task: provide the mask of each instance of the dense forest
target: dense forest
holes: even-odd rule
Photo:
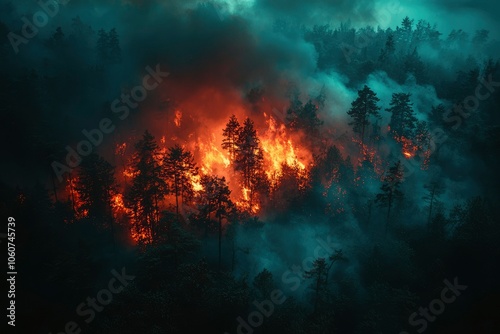
[[[0,1],[0,111],[4,157],[0,182],[0,211],[4,219],[15,216],[18,272],[16,326],[19,333],[360,333],[498,333],[500,240],[500,179],[497,174],[500,158],[500,46],[495,25],[469,30],[470,22],[450,27],[444,18],[437,23],[406,13],[399,1],[386,9],[390,24],[379,22],[375,8],[355,9],[340,1],[331,7],[318,0],[300,6],[294,1],[257,1],[248,7],[230,2],[162,1],[56,1],[48,7]],[[1,234],[2,252],[6,252],[7,234]],[[40,23],[40,10],[47,12],[45,24]],[[309,16],[315,5],[321,16]],[[333,20],[322,12],[331,10]],[[470,11],[470,20],[480,20]]]

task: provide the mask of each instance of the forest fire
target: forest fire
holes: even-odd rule
[[[112,203],[113,211],[115,216],[119,216],[121,214],[131,215],[133,212],[131,209],[126,207],[124,202],[123,195],[124,194],[118,193],[112,197]]]
[[[264,156],[264,165],[265,173],[271,184],[271,188],[276,187],[282,175],[282,170],[285,165],[297,171],[297,177],[305,176],[312,162],[312,157],[310,152],[296,145],[288,134],[284,124],[278,125],[275,119],[271,116],[264,114],[268,127],[261,140]]]
[[[175,126],[179,128],[181,125],[182,116],[182,112],[180,110],[176,110],[175,112],[175,116],[174,121]]]
[[[0,30],[4,32],[0,51],[3,152],[0,209],[9,224],[0,238],[8,247],[9,280],[18,293],[11,298],[9,324],[21,333],[204,333],[341,334],[438,332],[457,333],[495,332],[500,326],[496,312],[500,226],[500,180],[496,167],[500,165],[500,89],[499,22],[500,1],[411,1],[346,1],[226,0],[202,1],[168,0],[76,1],[70,6],[60,6],[67,1],[1,1]],[[47,25],[39,20],[44,11]],[[22,276],[15,284],[17,268]]]
[[[230,166],[231,162],[229,158],[225,152],[224,153],[221,147],[219,142],[217,145],[215,133],[212,133],[209,140],[205,143],[200,139],[198,140],[197,149],[201,155],[200,160],[201,170],[203,174],[216,174],[222,172]],[[222,129],[220,129],[219,133],[222,133]]]
[[[78,177],[74,177],[70,175],[67,179],[66,185],[65,189],[69,199],[72,204],[73,211],[75,212],[75,218],[80,219],[87,217],[89,213],[87,209],[81,208],[84,206],[85,202],[82,200],[80,192],[78,191],[79,179]]]
[[[409,139],[403,136],[397,140],[402,146],[402,152],[405,158],[408,159],[414,158],[417,152],[418,148],[410,139]]]

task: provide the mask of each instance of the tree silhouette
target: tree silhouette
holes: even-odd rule
[[[390,127],[390,131],[393,135],[396,140],[400,142],[403,137],[409,139],[413,138],[417,120],[414,114],[412,106],[413,105],[410,101],[411,94],[399,93],[394,93],[391,100],[390,105],[392,107],[385,109],[389,112],[392,113],[391,118],[389,125]]]
[[[243,127],[238,136],[235,169],[241,173],[243,180],[243,186],[249,191],[248,202],[249,208],[251,208],[253,200],[253,194],[258,186],[263,163],[263,153],[260,145],[260,141],[254,128],[254,122],[248,118],[244,122]]]
[[[132,185],[128,191],[126,198],[130,202],[133,209],[137,232],[139,233],[141,229],[145,228],[149,229],[149,241],[153,242],[157,239],[155,228],[159,221],[159,208],[158,201],[167,193],[168,189],[167,185],[162,177],[162,169],[160,164],[161,158],[161,153],[153,135],[146,131],[140,141],[136,143],[134,152],[130,166],[132,178]]]
[[[235,115],[232,115],[229,120],[226,126],[223,130],[223,134],[224,138],[222,142],[222,148],[228,151],[230,155],[231,160],[234,161],[236,154],[238,146],[238,142],[239,134],[241,130],[241,127]]]
[[[390,168],[388,172],[385,176],[381,188],[380,188],[382,192],[376,195],[376,202],[379,206],[388,208],[386,222],[386,226],[385,231],[388,231],[391,209],[393,206],[395,200],[399,200],[403,197],[403,193],[399,189],[402,182],[403,176],[403,171],[402,166],[399,160],[394,166]]]
[[[314,297],[313,298],[314,308],[314,312],[316,313],[320,304],[321,296],[324,293],[326,289],[328,270],[327,264],[325,258],[317,258],[313,263],[313,268],[309,271],[305,271],[304,278],[313,280]]]
[[[369,87],[365,85],[362,90],[359,90],[357,99],[351,103],[351,107],[347,114],[352,117],[353,121],[348,124],[353,126],[353,132],[360,134],[361,142],[361,147],[363,147],[364,141],[365,132],[365,128],[370,124],[369,117],[372,116],[378,118],[380,118],[379,112],[380,108],[376,103],[380,101],[376,95]]]
[[[114,28],[109,31],[108,36],[108,43],[107,45],[109,62],[112,64],[116,64],[121,62],[121,50],[119,41],[119,37],[117,33],[115,28]]]
[[[381,51],[379,57],[379,61],[384,64],[385,63],[392,57],[395,51],[395,47],[394,36],[391,32],[387,37],[384,48]]]
[[[76,190],[79,194],[79,198],[83,203],[80,209],[88,212],[87,217],[91,218],[96,221],[101,220],[108,225],[114,236],[113,224],[112,205],[112,198],[116,191],[116,180],[114,174],[114,167],[101,157],[96,154],[92,154],[85,159],[81,163],[78,175],[78,180],[76,184]]]
[[[415,131],[414,142],[417,147],[417,151],[424,154],[424,158],[426,159],[425,155],[431,148],[432,137],[429,131],[428,127],[427,122],[423,121],[417,121],[416,127]],[[425,159],[423,163],[426,163]]]
[[[213,212],[218,221],[218,247],[219,269],[221,266],[221,252],[222,230],[222,219],[225,218],[227,219],[232,210],[234,210],[234,205],[231,200],[230,197],[231,192],[226,184],[225,177],[220,178],[216,176],[203,175],[201,179],[201,184],[203,189],[200,193],[201,200],[200,202],[204,204],[201,211],[203,211],[207,218],[207,224],[210,220],[210,216]]]
[[[287,119],[291,128],[295,129],[302,130],[308,135],[313,136],[317,136],[319,127],[323,123],[318,117],[318,106],[310,99],[305,105],[297,98],[295,98],[287,112]],[[321,95],[319,103],[324,98]]]
[[[119,37],[115,28],[114,28],[107,32],[103,29],[100,29],[98,32],[97,49],[98,63],[102,66],[113,64],[121,63],[121,50],[120,46]]]
[[[109,36],[107,32],[103,29],[98,30],[97,51],[98,63],[102,66],[107,64],[109,59],[108,45],[109,43]]]
[[[264,269],[255,276],[253,281],[253,285],[257,292],[259,299],[265,299],[270,297],[272,291],[274,290],[275,286],[272,273],[268,269]]]
[[[444,186],[442,182],[438,179],[432,181],[428,184],[424,185],[424,187],[427,191],[427,192],[422,199],[428,203],[429,203],[429,213],[427,216],[427,226],[429,226],[431,222],[432,216],[432,210],[436,201],[438,200],[439,196],[441,196],[444,192]]]
[[[163,161],[164,174],[170,186],[170,191],[175,195],[176,203],[176,213],[179,214],[179,196],[183,201],[191,199],[194,195],[194,191],[192,181],[192,177],[197,176],[198,174],[198,168],[195,163],[191,152],[187,151],[179,145],[175,145],[174,147],[170,147]]]

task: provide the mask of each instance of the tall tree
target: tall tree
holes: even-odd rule
[[[399,93],[395,93],[392,95],[392,99],[390,103],[390,108],[385,109],[392,114],[389,126],[390,126],[390,131],[394,137],[397,141],[401,141],[403,137],[409,139],[413,138],[417,120],[414,114],[412,106],[413,105],[410,101],[411,94]]]
[[[109,31],[108,36],[108,41],[107,46],[109,54],[108,53],[109,61],[112,64],[116,64],[121,62],[121,51],[118,33],[117,32],[115,28],[114,28]]]
[[[294,101],[292,101],[291,105],[287,112],[287,118],[291,128],[302,130],[308,135],[315,136],[318,134],[319,128],[323,123],[318,117],[318,105],[311,99],[304,105],[296,96]],[[320,95],[318,102],[319,106],[322,102],[324,96]]]
[[[121,62],[121,50],[120,46],[119,37],[115,28],[114,28],[107,32],[103,29],[98,30],[97,50],[98,56],[98,62],[101,66],[105,65],[116,64]]]
[[[153,135],[146,130],[141,140],[135,144],[135,149],[130,166],[130,173],[132,176],[132,184],[127,193],[126,198],[130,203],[134,213],[134,221],[136,225],[136,231],[141,235],[143,234],[141,230],[145,229],[149,230],[149,237],[142,241],[154,242],[157,236],[155,232],[156,226],[159,221],[159,201],[167,192],[168,188],[162,176],[161,164],[160,164],[162,156],[157,143]]]
[[[393,206],[395,200],[399,200],[403,197],[403,193],[399,189],[403,179],[404,175],[402,165],[399,160],[394,166],[392,166],[384,177],[382,186],[380,188],[382,192],[376,195],[376,202],[379,206],[383,207],[387,207],[386,230],[386,234],[388,230],[391,210]]]
[[[239,134],[241,130],[241,127],[234,113],[230,118],[226,126],[223,130],[223,134],[224,138],[222,142],[222,148],[228,151],[230,155],[231,160],[234,161],[236,153],[238,146],[238,142]]]
[[[416,125],[414,142],[417,147],[417,151],[422,154],[424,158],[422,162],[425,167],[428,164],[431,150],[432,138],[426,121],[417,121],[417,125]]]
[[[362,90],[358,90],[358,96],[356,100],[352,102],[351,107],[347,114],[352,117],[353,121],[348,124],[353,126],[353,132],[360,134],[361,142],[361,147],[363,147],[364,141],[365,131],[366,127],[370,124],[369,117],[371,116],[376,118],[380,118],[379,112],[380,108],[377,104],[380,100],[376,95],[369,87],[365,85]]]
[[[192,182],[192,177],[197,176],[198,174],[198,168],[195,163],[191,153],[178,145],[173,146],[175,147],[170,147],[164,158],[163,163],[164,171],[166,179],[169,183],[171,192],[175,195],[176,203],[176,213],[179,214],[179,196],[184,204],[185,200],[191,199],[194,195],[194,191]]]
[[[254,128],[254,122],[248,118],[244,122],[243,127],[239,134],[236,155],[236,162],[235,166],[236,170],[240,172],[243,178],[243,185],[249,192],[248,203],[250,208],[252,207],[253,195],[259,184],[259,181],[263,164],[263,153],[260,145],[260,141]]]
[[[257,274],[253,281],[253,285],[256,290],[258,299],[264,299],[269,298],[272,292],[275,288],[275,284],[274,282],[272,273],[267,269],[263,269],[260,273]]]
[[[98,30],[97,49],[98,64],[102,66],[107,64],[109,59],[108,44],[109,46],[109,36],[107,32],[103,29]]]
[[[326,289],[328,270],[327,264],[325,258],[317,258],[313,263],[313,267],[311,270],[304,272],[304,278],[313,280],[314,298],[313,296],[314,310],[315,314],[318,311],[320,302],[321,300],[322,294],[326,292]]]
[[[427,192],[423,197],[424,201],[426,201],[429,205],[429,210],[428,214],[427,223],[429,229],[432,217],[433,208],[435,203],[439,198],[440,195],[443,194],[444,190],[444,186],[442,182],[438,179],[432,181],[428,184],[424,185],[424,187],[427,191]]]
[[[92,154],[84,159],[81,164],[79,169],[78,178],[76,184],[76,189],[82,202],[81,209],[88,212],[87,217],[104,222],[109,225],[112,235],[114,235],[112,208],[112,198],[116,191],[116,180],[114,174],[114,167],[101,157],[96,154]]]
[[[381,51],[379,57],[379,61],[382,63],[386,63],[394,53],[395,52],[395,48],[394,35],[390,32],[387,37],[386,42],[384,47]]]
[[[234,205],[230,198],[231,192],[226,184],[226,180],[225,177],[220,178],[216,176],[205,175],[201,177],[201,184],[203,189],[200,193],[201,200],[200,202],[204,204],[201,211],[203,211],[207,217],[207,224],[210,219],[210,215],[213,213],[218,221],[218,241],[219,269],[221,266],[221,253],[222,231],[222,220],[228,218],[234,208]]]

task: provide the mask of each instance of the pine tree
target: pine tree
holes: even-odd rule
[[[394,93],[391,100],[390,105],[392,107],[385,109],[389,112],[392,113],[390,123],[390,131],[394,137],[397,141],[401,141],[403,137],[410,139],[414,137],[414,132],[416,125],[417,120],[414,114],[412,106],[413,105],[410,101],[411,94],[399,93]]]
[[[264,299],[268,298],[272,294],[271,293],[275,288],[275,284],[274,282],[272,273],[268,270],[267,269],[263,269],[259,274],[257,274],[253,281],[253,287],[257,290],[258,296],[256,296],[260,299]]]
[[[121,62],[121,51],[118,34],[117,33],[115,28],[114,28],[109,31],[108,35],[107,46],[109,54],[108,53],[109,58],[109,62],[112,64],[116,64]]]
[[[303,130],[307,135],[313,136],[317,136],[320,127],[323,123],[318,117],[318,106],[310,99],[304,106],[298,98],[295,98],[287,112],[287,119],[291,128],[299,130]],[[324,97],[320,96],[320,102]]]
[[[423,121],[417,121],[417,123],[415,131],[415,144],[420,152],[425,152],[431,149],[431,142],[432,138],[429,131],[427,124],[427,122]]]
[[[239,134],[241,130],[241,127],[235,115],[232,115],[223,131],[224,138],[222,142],[222,148],[228,151],[230,156],[231,160],[234,161],[237,149]]]
[[[314,298],[313,296],[314,310],[315,314],[318,310],[321,299],[322,294],[326,292],[327,277],[328,273],[328,269],[327,264],[325,258],[317,258],[313,263],[313,268],[309,271],[304,272],[304,278],[313,280]]]
[[[379,57],[379,61],[384,64],[385,63],[394,55],[395,49],[394,35],[391,33],[389,34],[388,34],[384,48],[381,51]]]
[[[103,65],[104,65],[108,64],[109,58],[109,52],[108,48],[109,42],[109,36],[107,32],[103,29],[98,30],[97,50],[98,64]]]
[[[167,192],[168,188],[162,176],[162,172],[160,163],[161,159],[161,154],[157,143],[153,135],[146,131],[140,141],[135,144],[135,151],[130,166],[132,176],[132,185],[128,190],[126,198],[133,210],[134,214],[135,227],[138,233],[148,230],[148,239],[142,241],[153,242],[157,239],[156,230],[156,226],[159,221],[159,208],[158,204]]]
[[[376,202],[379,206],[388,208],[386,222],[386,234],[388,230],[391,210],[395,201],[402,199],[403,193],[399,189],[403,179],[403,170],[400,160],[394,166],[390,168],[388,172],[385,176],[381,188],[380,188],[382,192],[376,195]]]
[[[405,31],[412,31],[412,27],[414,22],[414,20],[409,18],[407,15],[403,20],[402,23],[402,29]]]
[[[429,229],[432,217],[433,208],[440,195],[444,192],[444,187],[443,183],[438,180],[434,180],[427,184],[423,186],[427,190],[427,194],[422,198],[429,204],[429,211],[427,221],[427,225]]]
[[[121,50],[120,46],[119,37],[115,28],[114,28],[107,32],[103,29],[98,30],[97,50],[98,62],[101,66],[105,65],[116,64],[121,62]]]
[[[260,141],[254,128],[254,122],[248,118],[244,122],[242,130],[240,132],[238,137],[235,169],[241,173],[243,180],[243,185],[249,192],[249,209],[252,205],[253,197],[254,192],[258,186],[263,163],[263,153],[260,145]]]
[[[439,105],[431,107],[431,111],[429,119],[432,124],[437,127],[441,127],[445,125],[444,122],[444,116],[446,112],[446,108],[443,104],[439,104]]]
[[[183,204],[185,200],[190,200],[194,195],[194,191],[192,182],[192,177],[198,175],[198,170],[191,152],[185,150],[180,145],[176,145],[173,147],[169,148],[167,153],[164,158],[163,164],[164,170],[164,174],[169,183],[171,192],[175,195],[176,203],[176,213],[179,214],[179,197],[181,197]]]
[[[400,73],[406,76],[407,72],[413,74],[418,83],[423,83],[425,79],[425,67],[423,63],[416,47],[415,47],[412,52],[407,54],[404,60],[403,65],[404,70]],[[405,80],[405,77],[401,78]]]
[[[207,220],[207,225],[210,220],[212,212],[218,221],[218,237],[219,269],[221,265],[221,251],[222,229],[222,219],[227,218],[234,209],[234,205],[230,198],[231,192],[226,184],[226,180],[225,177],[220,178],[216,176],[207,175],[203,175],[200,182],[203,188],[200,192],[200,197],[201,209]]]
[[[114,174],[114,167],[101,157],[96,154],[92,154],[86,158],[81,163],[78,175],[78,180],[76,184],[76,190],[79,194],[79,198],[83,203],[80,209],[88,211],[87,217],[97,220],[104,220],[109,226],[113,233],[112,198],[116,191],[116,180]]]
[[[346,113],[351,116],[353,121],[348,124],[353,126],[353,132],[360,134],[361,142],[361,147],[363,147],[364,141],[365,131],[366,127],[370,124],[369,117],[371,116],[376,118],[380,118],[379,109],[381,108],[376,105],[380,100],[376,95],[369,87],[365,85],[363,89],[358,91],[358,98],[351,103],[351,109]]]

